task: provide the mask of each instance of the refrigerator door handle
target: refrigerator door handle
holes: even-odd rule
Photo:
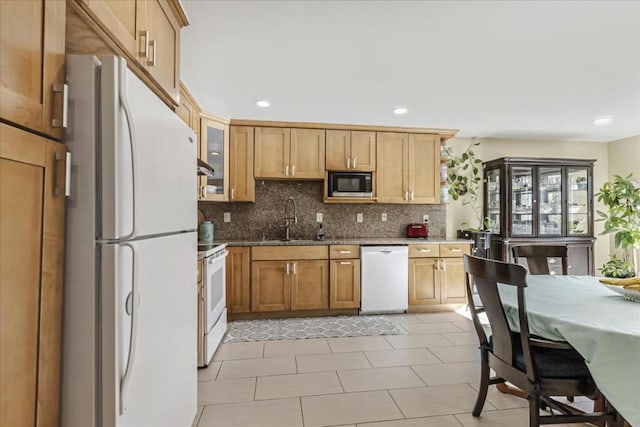
[[[138,292],[137,282],[138,268],[138,261],[136,254],[135,245],[130,243],[121,243],[121,245],[130,248],[132,252],[132,282],[131,299],[127,298],[130,303],[125,308],[126,312],[130,313],[131,319],[129,348],[127,358],[125,371],[120,384],[120,397],[119,411],[121,415],[125,413],[127,409],[127,398],[128,390],[135,361],[135,357],[137,342],[138,316],[138,308],[140,300]]]
[[[126,95],[126,89],[125,85],[126,79],[126,64],[124,61],[120,61],[119,66],[119,99],[125,115],[130,144],[131,159],[132,191],[132,232],[120,239],[126,240],[131,239],[137,236],[136,219],[136,205],[137,201],[136,192],[136,174],[135,169],[136,161],[134,136],[133,119]]]

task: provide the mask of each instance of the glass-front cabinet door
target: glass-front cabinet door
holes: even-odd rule
[[[486,171],[486,190],[485,217],[488,218],[489,224],[489,228],[492,234],[501,234],[501,218],[500,214],[501,210],[500,189],[501,171],[500,167]]]
[[[590,215],[592,211],[591,206],[591,201],[589,195],[589,176],[587,168],[573,167],[567,167],[567,235],[574,236],[580,236],[591,235],[590,226],[592,222]]]
[[[538,167],[538,193],[537,197],[538,211],[538,236],[542,237],[551,236],[560,236],[564,235],[563,224],[563,187],[562,182],[563,172],[563,168],[559,167]]]
[[[203,116],[201,122],[201,139],[200,158],[213,168],[213,176],[201,177],[201,188],[199,200],[218,201],[228,201],[229,173],[228,167],[229,165],[229,128],[227,124]]]
[[[535,234],[533,218],[534,213],[533,200],[533,167],[512,167],[511,172],[511,235],[516,236],[532,236]]]

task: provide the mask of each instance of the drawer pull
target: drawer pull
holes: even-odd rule
[[[339,263],[341,264],[339,265],[350,265],[353,263],[349,261],[344,261]]]
[[[431,250],[429,249],[425,249],[421,248],[423,249],[419,249],[419,252],[426,253],[431,252]]]
[[[352,252],[348,250],[340,250],[339,253],[342,254],[349,254]]]
[[[458,248],[451,248],[450,251],[453,252],[462,252],[462,250]]]

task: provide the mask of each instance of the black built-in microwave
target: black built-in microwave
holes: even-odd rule
[[[372,197],[372,172],[329,172],[329,197]]]

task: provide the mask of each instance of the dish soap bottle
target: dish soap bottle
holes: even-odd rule
[[[321,241],[325,239],[325,234],[322,223],[320,223],[317,232],[317,240]]]

